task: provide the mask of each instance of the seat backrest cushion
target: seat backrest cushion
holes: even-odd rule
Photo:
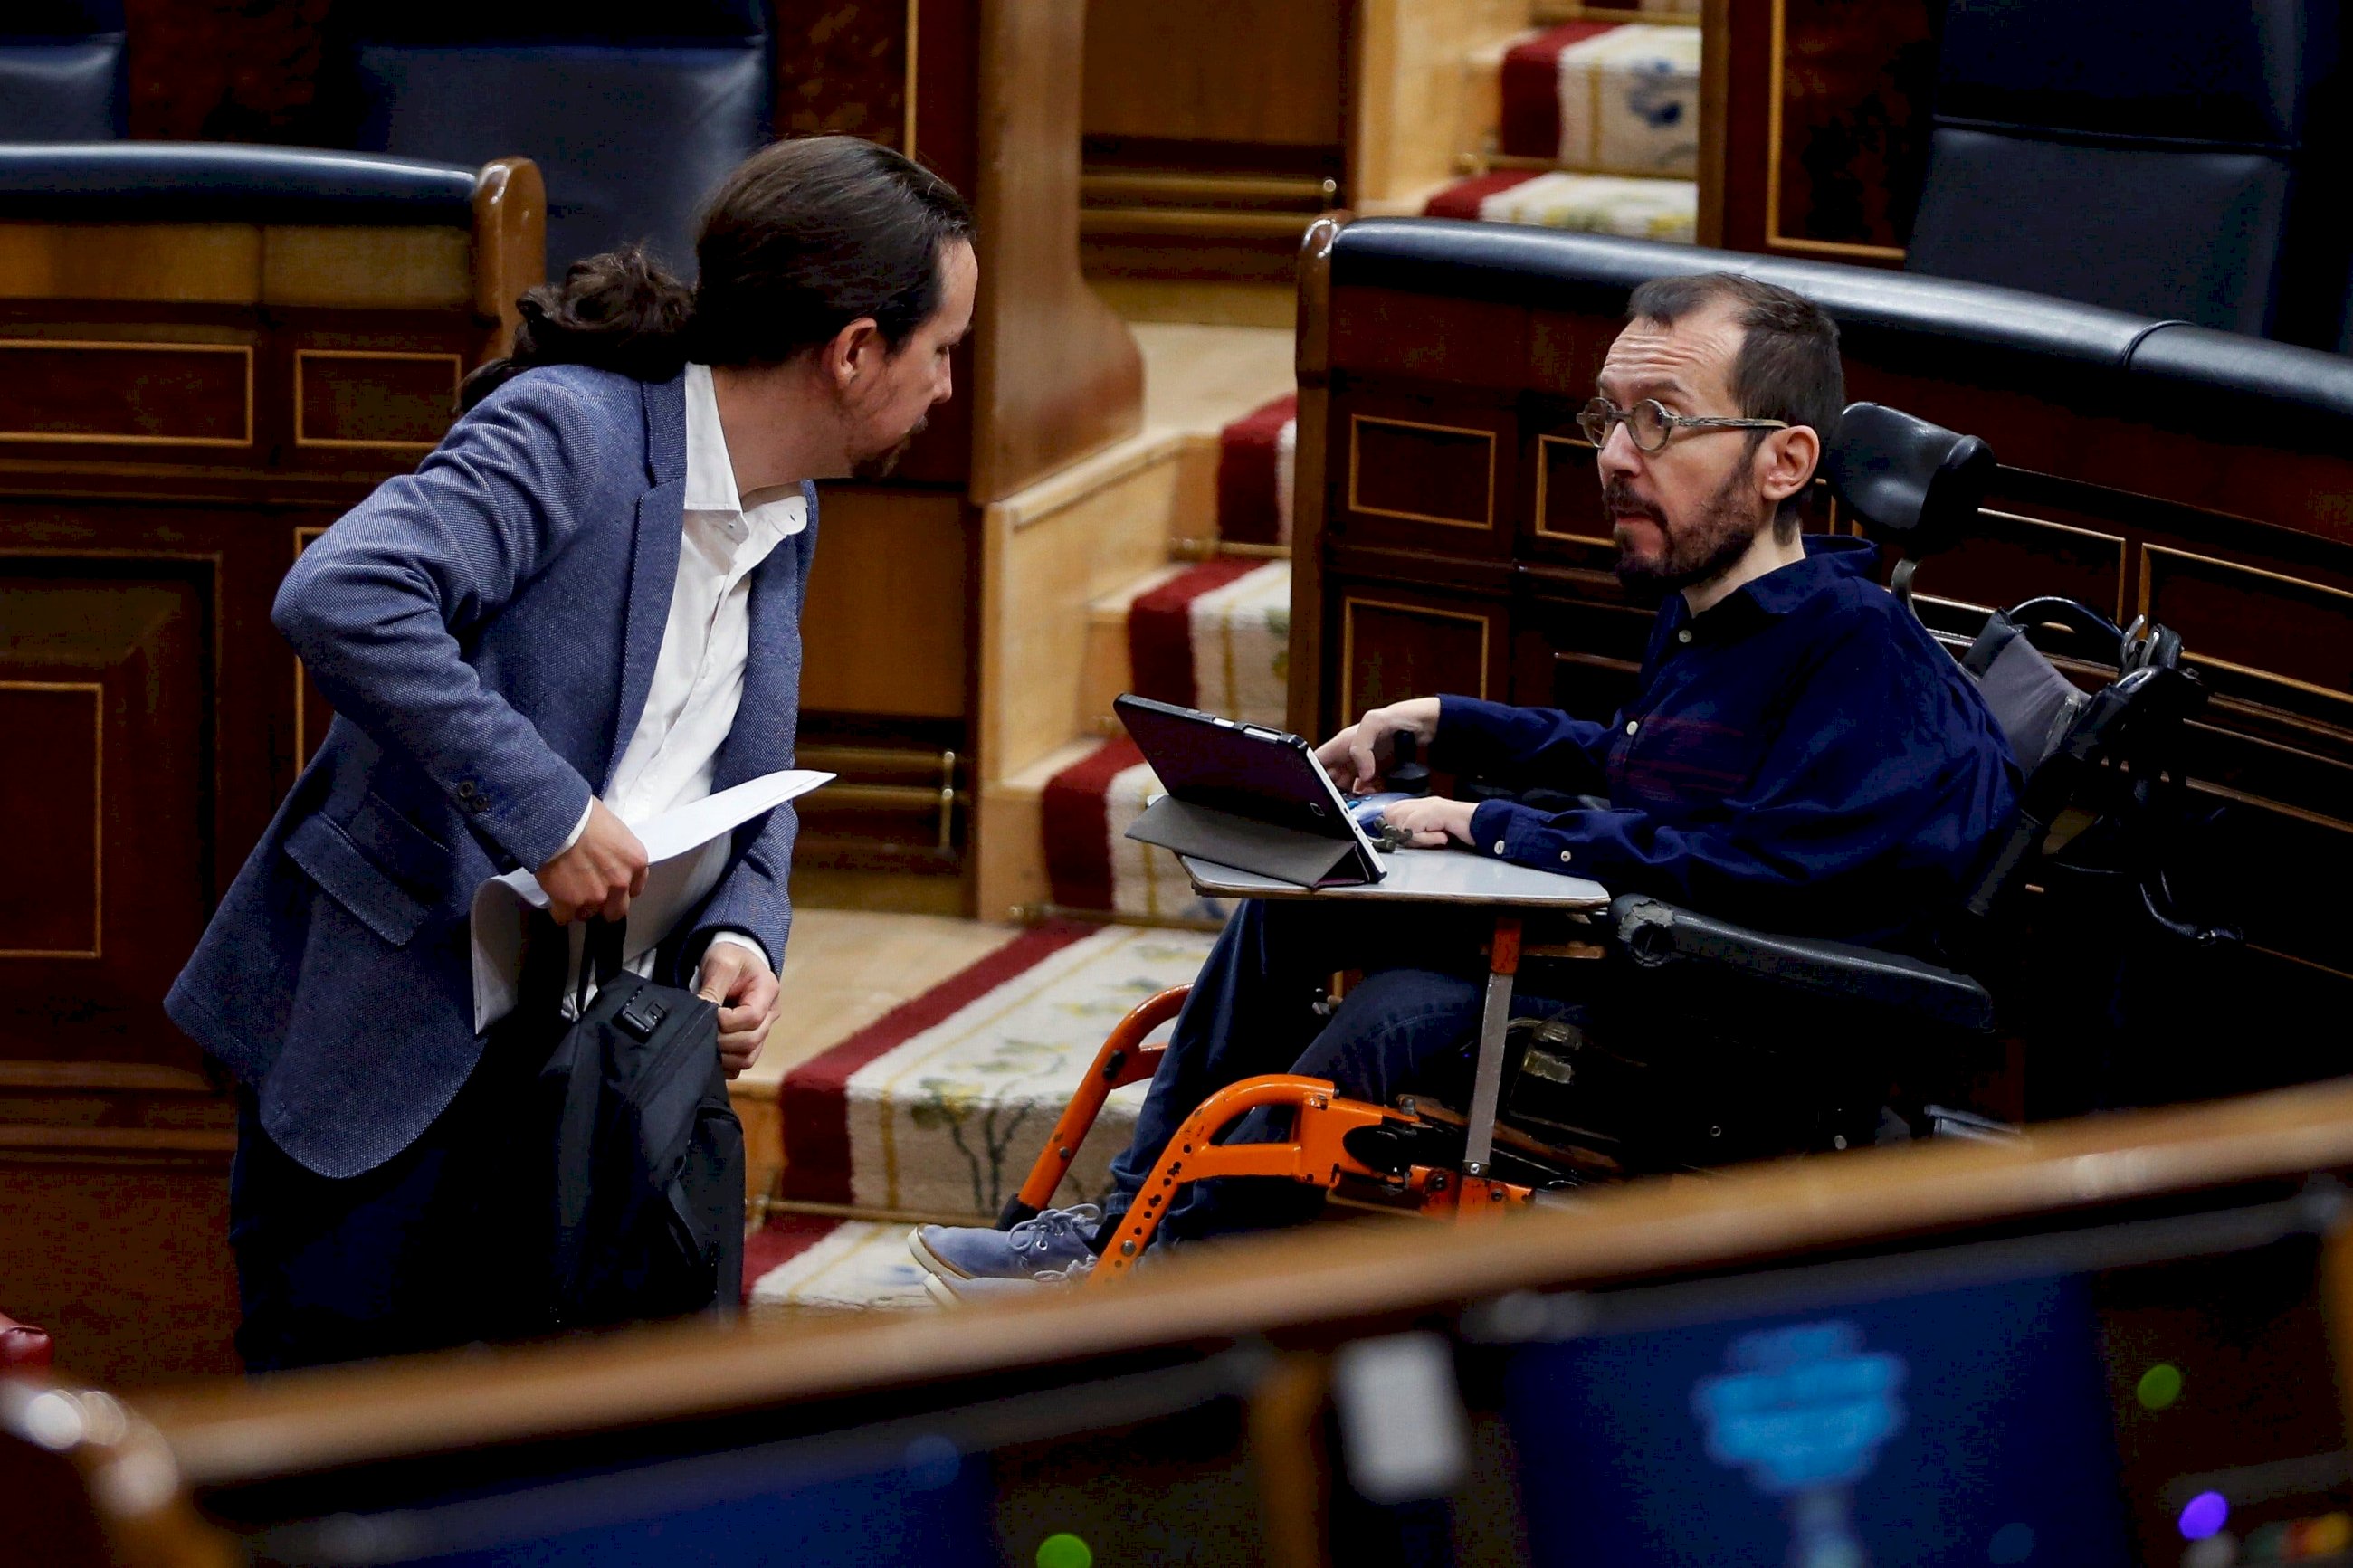
[[[464,8],[446,0],[424,0],[420,5],[364,6],[353,51],[358,101],[357,145],[364,149],[476,164],[507,154],[530,157],[541,167],[548,199],[547,257],[551,277],[571,261],[628,241],[642,242],[681,275],[692,273],[694,234],[703,202],[728,171],[769,138],[773,119],[773,68],[762,6],[754,0],[687,0],[633,17],[634,37],[595,26],[580,7],[542,4]]]
[[[2014,287],[2258,335],[2272,330],[2279,310],[2284,263],[2294,268],[2291,203],[2316,86],[2335,61],[2334,20],[2309,0],[1952,0],[1945,15],[1928,167],[1905,264],[1910,270]]]
[[[2052,294],[2124,310],[2260,336],[2269,330],[2276,310],[2288,219],[2292,169],[2285,158],[2259,152],[2103,146],[1940,126],[1932,134],[1927,174],[1905,263],[1908,270]]]
[[[111,140],[125,135],[127,128],[125,23],[119,0],[15,0],[0,8],[0,142],[62,142]]]
[[[2125,138],[2290,149],[2297,142],[2308,108],[2310,56],[2326,18],[2306,0],[1951,0],[1945,9],[1934,110],[1938,121]]]

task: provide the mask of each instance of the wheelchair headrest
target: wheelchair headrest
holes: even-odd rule
[[[1869,537],[1915,560],[1956,544],[1973,525],[1996,468],[1992,451],[1981,438],[1958,434],[1880,405],[1860,401],[1845,407],[1826,457],[1825,474],[1838,498],[1857,515]]]

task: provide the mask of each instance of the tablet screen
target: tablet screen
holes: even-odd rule
[[[1179,801],[1340,841],[1365,840],[1323,768],[1300,737],[1148,700],[1123,695],[1114,707],[1165,788]]]

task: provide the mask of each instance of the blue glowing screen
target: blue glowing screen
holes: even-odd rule
[[[1926,1563],[2063,1564],[2077,1568],[2131,1563],[2107,1394],[2092,1308],[2083,1281],[2045,1279],[1861,1303],[1739,1322],[1615,1333],[1513,1351],[1504,1408],[1520,1457],[1531,1545],[1538,1567],[1738,1562],[1832,1568]]]

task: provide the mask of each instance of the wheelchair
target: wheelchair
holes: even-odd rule
[[[1489,948],[1489,997],[1462,1110],[1419,1093],[1384,1107],[1346,1097],[1329,1081],[1285,1073],[1250,1078],[1211,1093],[1183,1122],[1107,1244],[1089,1284],[1119,1279],[1142,1257],[1182,1188],[1196,1181],[1251,1176],[1314,1184],[1426,1216],[1476,1221],[1590,1184],[1923,1136],[2004,1139],[2015,1129],[1963,1103],[2012,1044],[2033,1030],[1999,1000],[2029,991],[2016,909],[2029,890],[2090,882],[2158,931],[2203,949],[2238,942],[2238,932],[2182,910],[2168,875],[2166,826],[2185,815],[2178,741],[2207,697],[2173,633],[2137,621],[2127,629],[2074,601],[2040,597],[1992,616],[1961,657],[2009,739],[2025,778],[2018,816],[1937,939],[1940,960],[1757,931],[1636,893],[1615,897],[1601,921],[1567,915],[1557,930],[1499,911]],[[1983,503],[1995,465],[1987,444],[1871,403],[1848,406],[1825,462],[1831,494],[1896,561],[1889,587],[1908,608],[1918,561],[1960,540]],[[1113,1029],[997,1224],[1007,1228],[1045,1209],[1112,1089],[1153,1077],[1161,1051],[1147,1037],[1180,1011],[1190,988],[1179,985],[1140,1004]],[[1524,962],[1576,963],[1576,994],[1595,999],[1578,1016],[1507,1018],[1512,984]],[[1290,1135],[1278,1142],[1219,1142],[1237,1119],[1264,1106],[1291,1111]],[[2088,690],[2060,670],[2038,637],[2084,673],[2109,668],[2114,676]],[[1473,781],[1466,796],[1511,793]]]

